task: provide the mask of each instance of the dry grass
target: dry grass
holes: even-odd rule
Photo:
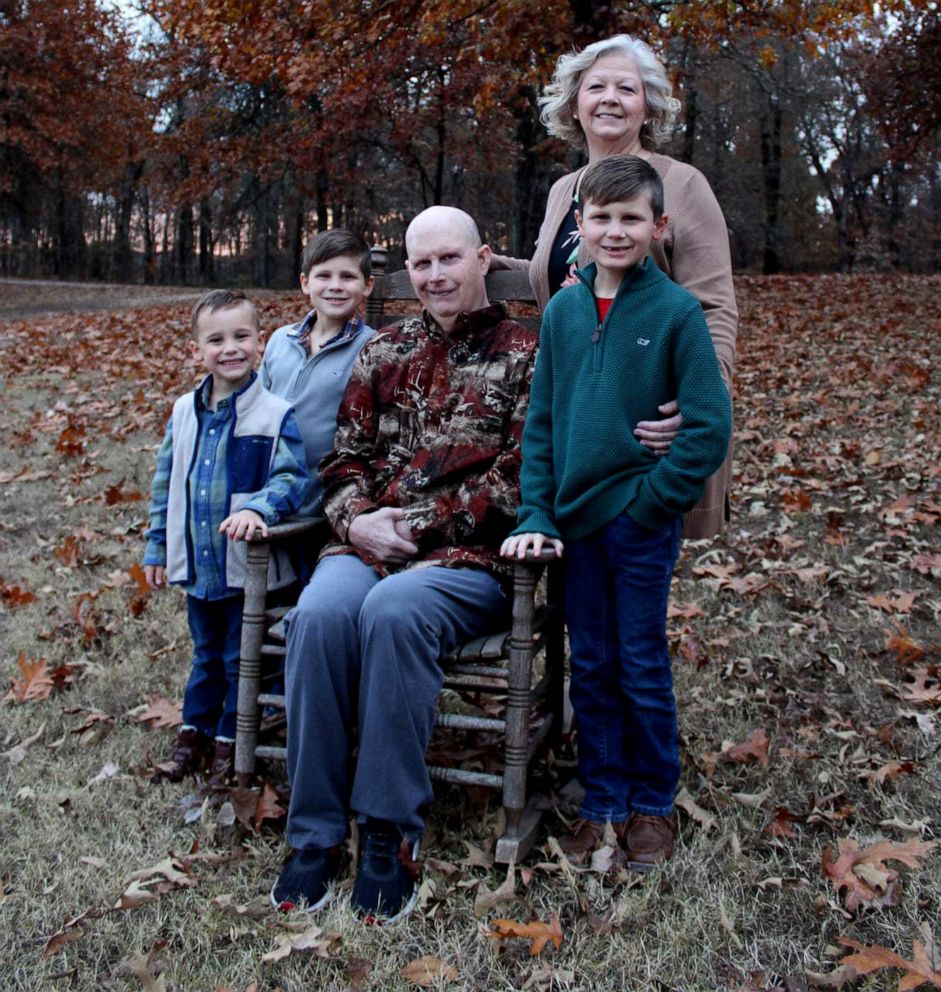
[[[236,834],[210,803],[191,824],[183,818],[193,784],[150,786],[142,770],[167,748],[171,733],[138,722],[130,712],[154,695],[179,698],[188,668],[188,639],[178,594],[151,597],[138,617],[131,614],[133,583],[120,583],[140,554],[147,501],[127,499],[147,490],[162,419],[172,398],[192,380],[193,367],[173,360],[187,308],[181,303],[128,316],[52,318],[0,325],[4,381],[2,479],[29,466],[22,478],[0,484],[0,572],[5,588],[33,592],[36,600],[17,607],[10,592],[1,618],[4,678],[18,678],[18,656],[74,666],[70,684],[42,701],[4,704],[0,740],[0,884],[0,988],[14,990],[169,990],[407,989],[403,965],[432,954],[458,971],[450,989],[684,990],[808,989],[804,970],[830,971],[837,936],[883,944],[910,958],[919,923],[938,920],[941,898],[938,851],[921,871],[901,867],[904,894],[900,904],[847,917],[820,871],[823,851],[838,840],[937,838],[941,821],[938,716],[930,706],[902,702],[877,680],[903,688],[907,672],[885,642],[899,622],[925,653],[915,666],[938,665],[938,575],[912,567],[916,554],[937,551],[940,380],[933,353],[939,327],[939,280],[745,280],[739,286],[742,301],[735,525],[721,543],[686,545],[673,600],[693,615],[671,620],[684,748],[683,786],[716,823],[708,833],[684,812],[678,854],[667,870],[644,879],[577,869],[571,881],[544,849],[517,876],[518,901],[474,917],[477,887],[498,888],[504,871],[460,863],[471,845],[486,849],[498,808],[444,789],[430,822],[426,854],[458,870],[432,869],[422,912],[395,929],[365,929],[351,920],[346,891],[316,923],[339,940],[273,963],[261,960],[298,919],[274,914],[235,916],[212,901],[224,895],[242,907],[268,890],[284,852],[280,829],[266,824],[260,835]],[[138,908],[112,911],[134,872],[159,864],[169,854],[189,862],[192,882]],[[565,935],[563,947],[530,959],[525,940],[495,944],[480,934],[487,918],[548,919],[558,913]],[[740,743],[759,727],[769,735],[770,761],[737,764],[716,756],[726,741]],[[868,596],[917,593],[909,613],[867,606]],[[263,308],[268,326],[297,306],[290,297],[268,297]],[[121,962],[152,952],[152,978],[130,976]],[[792,836],[774,836],[765,829],[782,806],[792,814]],[[55,448],[70,422],[85,450],[72,455]],[[885,293],[895,299],[892,327],[872,321]],[[879,784],[872,774],[893,760],[913,767]],[[894,989],[895,980],[883,972],[858,984],[861,989]],[[62,930],[76,938],[44,957],[48,940]],[[77,541],[77,557],[64,552],[69,534]],[[925,824],[910,833],[888,821]],[[694,569],[735,566],[710,575]]]

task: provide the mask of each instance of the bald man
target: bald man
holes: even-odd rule
[[[435,206],[416,216],[405,235],[409,274],[424,313],[381,330],[364,349],[350,379],[339,413],[335,449],[319,466],[324,485],[324,511],[339,540],[325,548],[313,576],[287,620],[288,769],[292,787],[286,837],[293,850],[270,894],[276,906],[322,907],[330,897],[352,811],[358,818],[361,848],[352,896],[353,909],[364,919],[394,920],[410,911],[415,899],[423,808],[433,799],[424,757],[443,677],[439,659],[459,643],[506,625],[509,616],[508,573],[498,548],[515,523],[521,438],[538,335],[507,318],[504,306],[489,304],[484,280],[492,257],[471,217],[456,208]],[[358,735],[356,764],[349,760]]]

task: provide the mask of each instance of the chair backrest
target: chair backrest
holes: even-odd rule
[[[406,269],[386,273],[387,249],[378,245],[371,248],[372,269],[376,280],[374,289],[367,301],[366,316],[367,323],[375,329],[403,319],[407,314],[394,305],[417,300]],[[540,322],[535,298],[526,270],[501,270],[488,273],[486,280],[488,299],[508,303],[513,319],[524,325],[538,330]],[[527,313],[516,313],[520,307],[533,312]]]

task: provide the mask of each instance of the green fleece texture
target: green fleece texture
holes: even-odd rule
[[[626,510],[638,524],[654,530],[664,529],[670,518],[695,506],[706,480],[724,461],[731,433],[731,406],[700,305],[695,297],[669,280],[649,258],[626,274],[600,328],[592,285],[597,271],[594,262],[578,272],[579,282],[558,292],[545,308],[523,442],[522,501],[514,534],[534,531],[565,540],[581,538],[599,529]],[[683,424],[667,455],[658,458],[632,434],[638,421],[663,419],[657,405],[678,398]]]

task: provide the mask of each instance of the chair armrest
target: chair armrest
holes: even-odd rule
[[[284,538],[296,536],[319,527],[326,526],[326,517],[308,517],[306,518],[290,518],[278,524],[270,526],[268,530],[268,536],[264,537],[257,531],[252,543],[262,541],[273,542]]]

